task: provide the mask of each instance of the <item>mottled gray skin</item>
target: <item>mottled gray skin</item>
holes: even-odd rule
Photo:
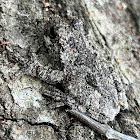
[[[128,107],[127,100],[125,95],[125,91],[122,85],[121,80],[115,72],[111,62],[103,59],[101,57],[96,46],[92,46],[92,43],[88,41],[83,32],[84,29],[82,24],[77,18],[69,25],[61,22],[53,28],[53,38],[48,35],[46,43],[47,45],[49,41],[53,42],[53,45],[49,45],[47,46],[49,50],[49,55],[53,57],[54,62],[60,61],[64,68],[60,71],[64,74],[60,75],[64,78],[60,78],[58,81],[62,79],[62,84],[65,89],[65,93],[56,91],[57,92],[50,92],[44,91],[43,95],[44,94],[51,96],[55,99],[60,100],[72,108],[78,110],[99,121],[105,123],[113,120],[115,116],[120,112],[120,106],[119,102],[121,101],[124,105],[121,105],[122,109],[126,109]],[[44,77],[41,79],[45,79]]]

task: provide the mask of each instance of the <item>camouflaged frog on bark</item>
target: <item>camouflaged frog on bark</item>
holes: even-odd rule
[[[77,18],[69,25],[64,23],[60,23],[49,30],[53,30],[53,37],[50,35],[45,38],[50,41],[46,41],[47,46],[49,50],[49,54],[52,58],[55,65],[59,61],[63,66],[63,70],[60,72],[63,72],[63,77],[62,84],[65,89],[66,93],[60,92],[47,92],[47,89],[43,94],[52,96],[55,98],[59,99],[66,104],[72,108],[78,110],[95,119],[101,122],[105,122],[112,121],[119,112],[120,108],[125,109],[128,107],[127,99],[125,95],[125,91],[121,82],[121,80],[117,73],[114,71],[114,67],[112,66],[111,62],[103,59],[98,52],[98,49],[94,49],[97,47],[91,45],[92,43],[88,41],[83,32],[84,29],[82,24]],[[122,102],[124,105],[120,106],[119,102]],[[53,43],[47,43],[51,41]]]
[[[9,53],[9,57],[15,58],[18,64],[23,65],[24,73],[37,77],[45,81],[50,84],[54,84],[61,83],[62,87],[64,87],[64,91],[56,90],[54,85],[51,89],[51,91],[48,87],[48,85],[42,89],[42,93],[52,97],[56,100],[59,100],[73,109],[77,110],[101,122],[105,122],[112,121],[119,112],[120,108],[125,109],[128,107],[127,99],[125,95],[125,91],[122,84],[119,76],[114,70],[114,68],[110,61],[108,61],[101,57],[101,53],[96,46],[92,46],[92,42],[89,41],[84,34],[84,29],[82,23],[78,19],[74,20],[70,24],[62,23],[60,19],[54,21],[54,24],[52,20],[52,25],[48,22],[47,31],[47,35],[45,36],[45,40],[48,53],[46,54],[49,64],[45,66],[39,62],[37,58],[37,54],[33,53],[31,59],[27,58],[28,51],[24,54],[21,49],[19,52],[14,49],[7,50]],[[120,106],[119,101],[123,104]]]

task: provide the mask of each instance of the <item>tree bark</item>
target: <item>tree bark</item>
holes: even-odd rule
[[[84,33],[92,39],[92,43],[98,46],[98,52],[100,52],[105,59],[110,59],[112,64],[120,77],[124,87],[129,105],[128,109],[120,111],[113,121],[108,123],[109,126],[118,131],[127,135],[140,139],[140,89],[140,19],[140,7],[139,0],[111,0],[113,1],[105,0],[58,0],[54,1],[36,0],[0,0],[0,139],[5,140],[29,140],[27,139],[36,140],[53,140],[58,139],[79,140],[102,140],[107,138],[101,135],[76,119],[72,119],[71,115],[65,111],[66,107],[63,102],[57,102],[51,98],[42,95],[40,89],[46,86],[50,87],[57,92],[60,92],[56,89],[63,90],[59,83],[47,83],[36,77],[24,74],[26,62],[35,61],[34,58],[38,59],[41,65],[48,66],[51,60],[46,49],[44,36],[51,26],[49,23],[54,20],[59,16],[62,21],[69,23],[71,19],[78,18],[83,22],[84,28]],[[53,69],[57,69],[57,65],[54,65]]]

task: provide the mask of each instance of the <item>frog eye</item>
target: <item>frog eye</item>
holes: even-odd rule
[[[82,30],[82,26],[83,26],[81,22],[80,23],[79,18],[78,20],[77,18],[73,20],[72,25],[73,28],[78,31]]]

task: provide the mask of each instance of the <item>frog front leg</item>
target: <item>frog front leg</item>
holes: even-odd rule
[[[64,75],[63,71],[58,70],[54,70],[48,66],[44,66],[42,65],[37,61],[32,61],[34,62],[30,62],[29,65],[28,63],[25,71],[25,74],[30,75],[34,77],[36,77],[50,84],[61,83],[64,77]]]

